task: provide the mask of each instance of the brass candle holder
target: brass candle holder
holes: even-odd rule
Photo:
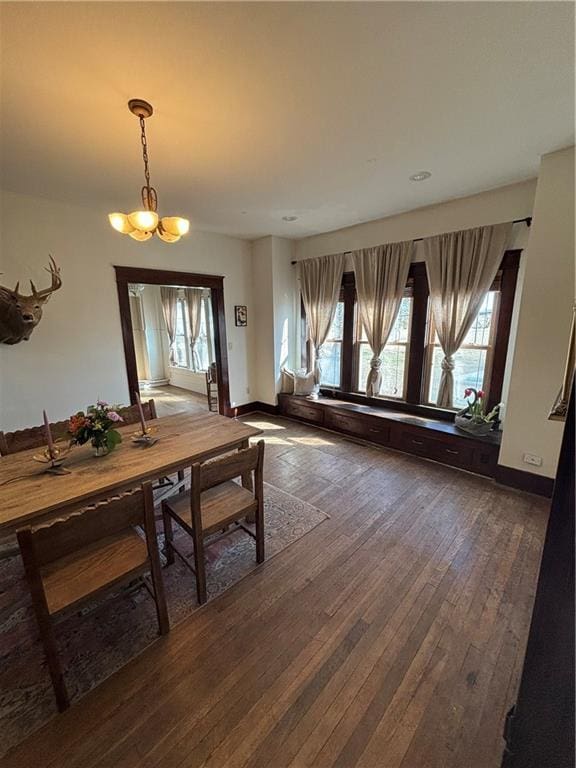
[[[158,430],[154,427],[146,427],[145,430],[139,430],[132,435],[131,439],[134,444],[146,448],[150,447],[156,443],[159,438],[155,434]]]
[[[38,462],[46,465],[44,473],[56,475],[62,475],[71,474],[70,470],[63,466],[64,460],[70,450],[70,445],[61,447],[54,445],[51,447],[47,446],[41,454],[34,455],[33,459]]]

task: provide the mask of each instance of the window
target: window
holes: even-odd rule
[[[406,294],[402,300],[399,312],[387,343],[383,351],[381,368],[382,382],[379,395],[385,397],[405,399],[405,395],[407,376],[408,350],[412,309],[412,297]],[[358,392],[365,392],[367,378],[373,353],[367,340],[364,329],[357,312],[357,362],[356,367],[357,375],[356,388]]]
[[[459,409],[466,406],[467,400],[464,396],[464,390],[469,387],[483,390],[488,395],[490,384],[491,365],[494,346],[499,300],[499,291],[491,290],[481,306],[478,314],[461,347],[453,357],[455,367],[453,371],[454,383],[453,399],[454,407]],[[427,403],[436,404],[441,374],[441,362],[444,356],[432,320],[430,318],[427,360]]]
[[[203,372],[209,369],[212,354],[211,343],[211,335],[212,331],[211,324],[210,301],[209,297],[204,297],[201,304],[200,325],[200,332],[192,355],[189,332],[189,317],[187,304],[183,297],[177,299],[176,329],[174,346],[175,360],[175,366],[187,368],[195,372]]]
[[[411,407],[430,407],[436,404],[443,356],[429,312],[429,293],[425,266],[422,261],[411,264],[407,285],[398,316],[382,356],[382,382],[379,398],[393,400],[401,410],[410,411]],[[455,410],[465,406],[464,390],[468,387],[485,390],[487,397],[487,407],[491,408],[500,401],[521,250],[510,250],[505,253],[499,272],[461,348],[455,355],[454,386],[453,400]],[[321,354],[321,384],[328,395],[330,389],[336,388],[354,401],[362,402],[365,397],[365,386],[372,354],[358,317],[354,273],[346,272],[343,277],[341,294],[333,324]],[[305,312],[302,303],[302,365],[310,367],[311,363],[307,343]]]
[[[321,374],[321,385],[328,387],[339,388],[341,385],[341,372],[342,350],[344,319],[344,302],[339,300],[335,315],[326,340],[321,349],[319,359]]]
[[[188,339],[188,326],[187,311],[185,303],[182,298],[178,298],[176,308],[176,322],[174,346],[175,365],[179,367],[188,367],[188,352],[189,348]]]
[[[196,358],[193,362],[193,370],[204,372],[208,370],[210,362],[208,315],[207,308],[207,298],[203,298],[201,306],[201,312],[200,333],[195,346]]]

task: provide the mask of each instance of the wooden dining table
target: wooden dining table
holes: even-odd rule
[[[9,533],[31,524],[65,515],[81,507],[134,487],[143,482],[155,480],[228,451],[248,446],[250,438],[261,434],[261,430],[238,421],[215,414],[190,414],[181,413],[147,422],[158,442],[146,447],[131,441],[137,427],[129,425],[120,428],[123,440],[114,451],[102,457],[94,457],[91,445],[73,446],[63,462],[70,474],[56,475],[45,473],[45,466],[33,459],[42,451],[35,449],[19,452],[0,458],[0,532]]]

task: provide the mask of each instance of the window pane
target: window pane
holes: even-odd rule
[[[205,301],[202,301],[200,319],[200,332],[194,348],[194,357],[193,364],[194,370],[201,372],[207,370],[209,366],[208,355],[206,312],[206,306]]]
[[[413,297],[406,296],[402,298],[399,312],[389,338],[388,343],[400,342],[407,343],[409,338],[410,324]],[[360,325],[360,341],[367,342],[367,337],[360,316],[359,312],[357,316],[357,321]]]
[[[402,345],[387,345],[383,353],[381,370],[382,380],[379,396],[402,398],[404,394],[404,380],[406,356],[406,347]],[[358,372],[358,391],[365,392],[367,378],[370,368],[370,362],[372,358],[372,352],[368,343],[361,343],[360,348]]]
[[[379,396],[402,398],[404,394],[405,365],[407,350],[406,346],[409,340],[410,326],[413,299],[409,295],[402,298],[398,315],[393,327],[387,344],[382,355],[382,363],[381,367],[382,381]],[[360,339],[361,339],[359,358],[357,389],[362,392],[366,392],[366,381],[370,366],[370,361],[373,355],[362,326]]]
[[[187,367],[188,363],[187,352],[187,346],[186,323],[184,302],[180,299],[177,301],[176,322],[174,347],[175,363],[178,366]]]
[[[186,340],[185,336],[177,335],[175,339],[174,348],[175,354],[175,358],[176,365],[186,367],[187,365],[187,359]]]
[[[467,403],[464,394],[464,390],[469,387],[482,390],[487,355],[487,351],[483,349],[464,348],[458,351],[454,356],[455,367],[453,372],[454,380],[454,386],[453,399],[454,407],[461,408],[465,407]],[[430,382],[429,402],[436,403],[441,373],[441,362],[444,356],[440,347],[435,347],[433,355]]]
[[[343,337],[344,311],[344,303],[340,300],[337,305],[336,313],[328,334],[327,340],[336,340],[341,341]]]
[[[326,341],[321,349],[319,361],[321,370],[321,385],[331,387],[339,387],[341,378],[341,342],[330,342]]]
[[[496,295],[496,291],[490,291],[481,306],[476,319],[465,337],[463,344],[467,345],[488,346],[490,339],[490,332]]]

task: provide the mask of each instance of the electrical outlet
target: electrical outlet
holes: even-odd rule
[[[246,394],[250,394],[250,388],[248,387],[246,387]]]
[[[525,453],[523,456],[523,461],[528,464],[536,466],[542,466],[542,458],[533,454]]]

